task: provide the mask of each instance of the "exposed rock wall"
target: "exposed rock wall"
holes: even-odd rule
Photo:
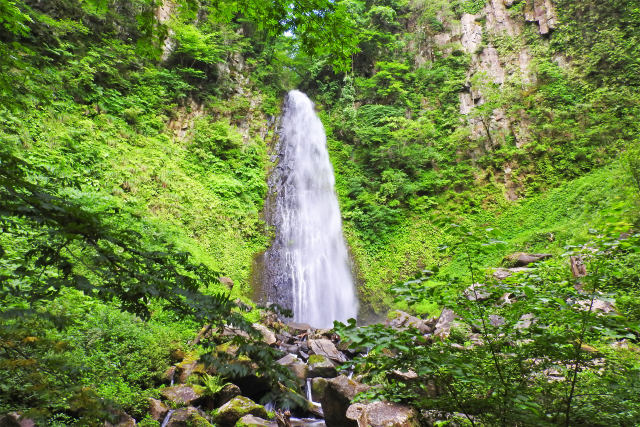
[[[466,82],[459,95],[460,106],[459,111],[464,118],[463,125],[468,126],[472,140],[483,141],[470,151],[474,157],[503,144],[510,135],[519,149],[531,140],[528,128],[530,122],[524,113],[515,116],[507,114],[504,110],[486,105],[487,101],[499,97],[506,85],[523,89],[536,83],[536,76],[531,67],[534,55],[523,39],[526,26],[535,25],[541,43],[547,43],[545,39],[556,26],[557,17],[551,0],[487,0],[483,9],[476,14],[464,13],[459,20],[451,19],[450,14],[442,13],[437,16],[445,30],[432,36],[429,42],[433,49],[437,49],[441,55],[450,55],[456,47],[471,56]],[[518,183],[514,181],[511,166],[498,178],[505,183],[505,196],[512,200],[517,198]]]

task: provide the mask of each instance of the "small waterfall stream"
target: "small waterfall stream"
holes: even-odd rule
[[[275,227],[275,239],[264,256],[265,271],[264,286],[267,300],[292,310],[295,322],[303,322],[318,328],[331,327],[334,320],[344,321],[356,317],[358,306],[347,249],[342,232],[341,216],[334,186],[334,176],[326,145],[326,138],[323,126],[314,109],[314,105],[304,93],[293,90],[287,95],[280,130],[280,137],[276,147],[279,161],[269,180],[270,195],[265,209],[267,222]]]

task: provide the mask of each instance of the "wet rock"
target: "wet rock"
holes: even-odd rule
[[[263,342],[268,345],[276,344],[277,340],[276,336],[273,331],[272,331],[265,326],[257,323],[254,323],[252,326],[261,333]]]
[[[320,404],[315,402],[312,402],[307,400],[306,410],[309,415],[316,418],[320,418],[320,419],[324,418],[324,413]]]
[[[331,378],[338,376],[334,363],[325,356],[316,354],[317,355],[311,355],[307,361],[309,368],[307,376],[310,378],[320,377]]]
[[[320,402],[324,395],[328,384],[328,380],[324,378],[320,377],[316,377],[311,380],[311,393],[312,399],[316,402]]]
[[[218,409],[218,411],[213,420],[217,424],[223,426],[233,426],[238,420],[247,415],[253,415],[262,418],[268,418],[267,412],[263,406],[257,404],[247,397],[241,396],[237,396]]]
[[[399,310],[390,313],[391,318],[385,323],[394,329],[399,330],[405,330],[410,327],[413,327],[419,330],[421,333],[426,334],[431,333],[434,329],[428,323],[421,319]]]
[[[179,405],[188,405],[195,402],[200,399],[203,395],[204,391],[202,387],[194,385],[193,386],[181,385],[165,388],[160,391],[161,395],[166,399]]]
[[[151,398],[148,399],[149,405],[149,413],[154,420],[158,421],[162,421],[165,417],[168,412],[169,408],[163,403],[159,400]]]
[[[436,324],[434,333],[433,335],[443,339],[449,336],[451,328],[452,323],[456,317],[456,314],[450,309],[444,308],[441,313]]]
[[[214,427],[207,420],[199,410],[194,407],[184,408],[175,410],[172,414],[168,423],[167,422],[167,427],[195,427],[193,426],[202,427]]]
[[[541,253],[533,254],[521,252],[516,252],[505,257],[504,262],[514,267],[524,267],[536,262],[550,258],[553,255]]]
[[[529,271],[529,269],[528,268],[520,267],[517,267],[513,268],[499,268],[495,269],[492,276],[498,280],[503,280],[513,275],[513,274],[525,271]]]
[[[374,402],[369,404],[357,403],[349,406],[346,413],[346,417],[357,422],[358,427],[419,427],[419,423],[416,411],[409,407],[389,402]]]
[[[325,339],[318,339],[316,340],[308,340],[308,344],[310,349],[313,353],[317,355],[321,355],[325,356],[330,359],[339,362],[345,362],[347,359],[344,354],[337,350],[336,346],[331,340]]]
[[[251,427],[255,426],[260,427],[278,427],[277,423],[258,417],[251,415],[245,415],[244,417],[240,418],[236,424],[236,427]]]
[[[483,301],[489,299],[491,296],[490,292],[486,291],[485,284],[475,283],[468,287],[464,292],[466,298],[471,301]]]
[[[163,378],[170,383],[175,380],[175,378],[176,370],[177,370],[176,366],[171,366],[171,367],[167,369],[163,375]]]
[[[327,381],[326,388],[321,400],[322,409],[325,417],[325,421],[328,427],[337,426],[352,427],[356,427],[357,423],[353,420],[346,418],[346,412],[356,394],[368,390],[369,386],[361,384],[349,379],[345,375],[341,375],[333,379]]]

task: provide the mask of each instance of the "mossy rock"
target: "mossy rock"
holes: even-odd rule
[[[277,423],[258,417],[249,414],[243,417],[236,423],[236,427],[277,427]]]
[[[338,375],[336,368],[333,362],[325,356],[321,355],[311,355],[308,360],[309,369],[308,373],[308,377],[312,378],[317,377],[333,378]]]
[[[205,393],[205,391],[203,387],[196,385],[186,386],[188,385],[176,385],[178,386],[169,387],[162,389],[160,392],[164,398],[177,405],[188,405],[199,401]]]
[[[213,427],[212,424],[203,417],[196,408],[192,407],[179,409],[174,411],[166,427]]]
[[[219,408],[213,420],[217,425],[226,426],[234,426],[238,420],[246,415],[253,415],[262,418],[267,418],[268,416],[267,412],[264,407],[243,396],[237,396]]]

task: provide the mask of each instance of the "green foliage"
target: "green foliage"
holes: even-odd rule
[[[33,22],[30,16],[21,9],[25,7],[24,6],[21,1],[7,0],[0,0],[0,24],[8,31],[14,34],[26,36],[29,32],[29,28],[27,23]]]
[[[453,10],[455,10],[460,15],[464,13],[472,14],[476,14],[480,13],[486,4],[486,0],[454,0],[452,6]]]
[[[590,424],[593,419],[606,419],[618,424],[635,424],[640,416],[635,374],[639,368],[636,360],[626,351],[611,350],[610,343],[623,338],[636,341],[640,332],[634,320],[615,313],[605,314],[596,311],[594,301],[628,291],[629,286],[637,286],[635,276],[618,275],[620,262],[634,263],[638,255],[638,234],[620,239],[596,237],[594,241],[575,249],[582,252],[590,274],[580,282],[569,275],[569,270],[563,262],[547,263],[499,282],[491,278],[490,272],[483,278],[473,262],[477,254],[500,242],[480,236],[476,237],[463,228],[458,231],[465,238],[453,250],[462,250],[469,262],[467,277],[454,278],[437,271],[426,271],[414,280],[392,288],[398,297],[413,304],[426,299],[453,310],[457,315],[447,339],[423,335],[415,329],[398,331],[378,325],[358,328],[353,324],[339,326],[339,332],[354,348],[369,347],[368,355],[351,364],[371,381],[382,382],[383,388],[374,388],[370,394],[393,401],[408,403],[418,408],[463,413],[471,423],[494,425],[559,425]],[[393,370],[413,371],[419,374],[417,380],[405,380],[389,375]],[[468,286],[481,281],[482,285]]]
[[[223,378],[217,375],[211,376],[213,375],[205,374],[202,378],[202,383],[204,387],[206,394],[212,396],[216,395],[223,387],[230,383],[225,382]]]

